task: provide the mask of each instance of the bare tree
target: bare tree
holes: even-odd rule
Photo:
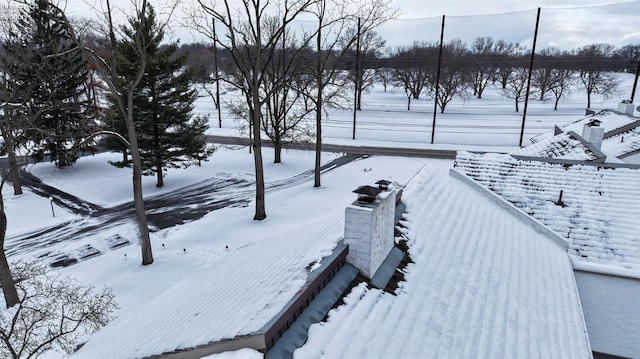
[[[142,31],[145,25],[145,14],[147,10],[147,1],[143,0],[136,6],[135,10],[140,22],[133,37],[137,40],[131,43],[132,50],[138,54],[137,63],[131,65],[138,69],[136,76],[128,81],[118,74],[116,63],[121,60],[117,48],[116,29],[113,19],[112,8],[109,0],[105,0],[105,12],[103,17],[106,21],[106,28],[109,45],[110,53],[106,59],[90,48],[85,46],[74,30],[64,12],[58,6],[53,6],[56,12],[55,18],[60,20],[63,26],[67,27],[72,39],[81,50],[86,61],[92,65],[108,87],[110,94],[116,99],[117,105],[126,123],[129,147],[131,155],[134,205],[138,226],[142,257],[142,264],[147,265],[153,263],[153,258],[142,190],[142,167],[136,132],[133,119],[133,102],[135,91],[144,76],[147,62],[147,48],[149,44],[145,43]],[[166,26],[167,21],[161,27]]]
[[[33,72],[38,67],[27,69],[24,65],[33,63],[33,49],[22,43],[17,26],[18,19],[25,13],[26,8],[8,6],[5,16],[0,17],[0,134],[3,140],[4,149],[6,150],[10,169],[8,175],[13,185],[15,196],[23,193],[19,178],[19,170],[16,151],[24,141],[25,130],[34,129],[29,120],[27,105],[34,92],[34,84],[23,80],[25,70]]]
[[[266,102],[262,120],[262,129],[274,146],[274,163],[282,163],[281,153],[284,142],[297,142],[308,141],[311,134],[307,123],[313,110],[307,103],[305,93],[311,85],[311,79],[305,72],[307,66],[305,62],[309,60],[308,56],[304,56],[301,50],[306,48],[296,45],[295,37],[291,35],[287,36],[283,33],[282,49],[276,53],[276,57],[268,68],[266,79],[262,84],[263,92],[272,94]],[[310,51],[304,51],[305,55]]]
[[[470,74],[470,83],[472,84],[473,94],[480,99],[485,89],[489,83],[495,76],[495,61],[492,56],[495,56],[495,41],[490,37],[479,37],[473,40],[471,47],[470,58],[472,62]]]
[[[268,69],[274,59],[274,55],[279,47],[283,34],[293,21],[308,10],[317,0],[286,0],[282,2],[251,0],[242,0],[237,7],[233,7],[232,1],[223,0],[218,7],[215,1],[198,0],[200,11],[193,9],[189,17],[192,26],[201,32],[211,34],[211,38],[229,54],[238,71],[233,85],[243,92],[249,115],[250,127],[253,133],[252,144],[254,159],[256,194],[256,203],[254,220],[262,220],[266,218],[264,181],[261,138],[262,108],[271,98],[272,93],[263,93],[264,84],[267,79]],[[216,23],[220,24],[226,32],[223,39],[214,36],[203,24],[203,15],[214,18]],[[276,88],[280,88],[287,84],[280,82]],[[271,23],[272,28],[265,30]],[[279,15],[270,15],[271,11]]]
[[[551,47],[541,50],[536,56],[536,60],[535,67],[532,74],[532,86],[536,88],[538,95],[538,101],[544,101],[548,99],[548,95],[555,80],[554,77],[558,73],[554,71],[557,66],[558,60],[562,55],[561,51],[558,48]]]
[[[359,48],[355,49],[352,43],[350,48],[345,47],[344,51],[346,51],[345,60],[345,66],[348,70],[349,80],[354,83],[356,100],[355,99],[356,110],[360,111],[362,107],[362,94],[368,90],[373,85],[376,73],[374,68],[377,60],[382,54],[385,48],[386,41],[376,32],[371,30],[367,31],[363,31],[361,22],[360,24],[361,28],[348,28],[342,40],[349,42],[352,38],[360,36],[355,45]]]
[[[14,278],[11,271],[4,249],[4,244],[6,236],[7,221],[2,192],[3,185],[8,174],[4,173],[0,182],[0,285],[2,289],[6,306],[8,308],[12,307],[19,303],[20,299],[17,290]]]
[[[497,69],[496,72],[497,78],[502,86],[503,89],[505,89],[510,76],[516,65],[514,62],[518,57],[522,55],[524,49],[517,43],[512,43],[502,40],[498,40],[495,44],[493,53]]]
[[[570,94],[571,88],[575,82],[575,72],[569,69],[557,68],[551,69],[551,82],[549,87],[549,91],[554,94],[554,110],[557,110],[560,99]]]
[[[436,74],[431,72],[427,80],[427,84],[434,99],[435,95],[436,86],[438,86],[438,106],[443,114],[447,105],[456,95],[465,95],[468,85],[469,70],[463,65],[466,52],[466,46],[461,40],[457,39],[450,42],[443,47],[443,64],[440,75],[439,84],[436,84]]]
[[[624,71],[630,73],[636,73],[638,66],[638,59],[640,59],[640,43],[632,45],[626,45],[615,51],[614,57],[617,63],[616,70]]]
[[[553,93],[554,103],[553,109],[557,111],[560,100],[571,93],[571,87],[575,84],[576,80],[576,75],[574,71],[567,69],[557,68],[559,69],[551,69],[551,83],[549,87],[549,92]]]
[[[391,85],[392,81],[392,72],[390,68],[385,66],[389,65],[388,64],[387,61],[383,61],[383,65],[384,67],[377,68],[375,72],[375,80],[381,83],[383,87],[383,92],[387,92],[388,87]]]
[[[111,312],[117,308],[113,294],[107,289],[97,292],[92,288],[83,286],[76,281],[51,271],[42,265],[18,263],[14,268],[19,298],[14,310],[0,310],[0,355],[4,358],[35,358],[52,349],[59,349],[69,353],[76,349],[78,343],[85,335],[93,333],[112,319]]]
[[[437,65],[437,45],[424,43],[414,43],[411,47],[399,48],[396,54],[392,58],[394,65],[392,70],[394,83],[399,87],[403,88],[407,96],[407,109],[410,110],[411,99],[419,99],[422,92],[427,83],[430,73],[434,72]]]
[[[350,2],[346,2],[339,0],[316,0],[310,11],[317,20],[317,28],[315,32],[316,42],[316,61],[314,67],[311,63],[309,69],[316,84],[316,93],[308,95],[315,101],[316,129],[316,139],[314,177],[314,187],[321,187],[321,178],[322,124],[323,106],[331,101],[333,97],[337,96],[334,85],[340,69],[338,65],[346,52],[341,50],[337,56],[336,50],[351,48],[358,38],[357,31],[349,30],[357,26],[359,21],[360,33],[366,33],[387,20],[397,15],[397,10],[391,7],[389,0],[358,0]],[[331,93],[325,93],[328,89]]]
[[[591,95],[598,94],[607,97],[618,93],[618,83],[616,75],[611,70],[611,57],[615,51],[612,45],[599,43],[601,44],[593,44],[585,46],[577,50],[576,64],[578,67],[578,78],[583,85],[587,94],[587,108],[591,107]]]
[[[503,91],[504,95],[508,98],[515,100],[515,111],[519,113],[519,103],[523,101],[526,95],[526,87],[528,75],[528,70],[523,67],[517,67],[512,71],[511,76],[508,77],[506,87]]]
[[[19,169],[16,151],[19,144],[19,140],[24,132],[24,128],[20,123],[25,119],[22,115],[23,103],[15,97],[21,97],[20,91],[11,90],[7,83],[8,82],[7,73],[3,71],[0,80],[0,135],[2,136],[4,148],[6,150],[10,169],[9,176],[13,186],[15,195],[19,195],[23,193],[19,177]]]
[[[108,34],[112,51],[111,58],[111,63],[108,67],[100,58],[93,58],[94,52],[85,52],[88,59],[92,60],[95,65],[99,67],[111,90],[112,94],[116,96],[117,103],[126,123],[133,174],[133,183],[134,205],[138,223],[142,255],[142,264],[147,265],[153,263],[153,258],[142,190],[142,168],[140,154],[133,116],[134,105],[133,101],[136,89],[144,76],[147,63],[147,48],[149,44],[145,43],[142,34],[145,25],[147,6],[147,1],[143,0],[136,12],[140,21],[134,35],[136,41],[132,42],[133,49],[138,55],[137,74],[130,82],[123,84],[116,68],[116,63],[120,58],[117,48],[114,24],[109,0],[106,0],[108,27]],[[121,92],[118,85],[123,86],[127,91]]]

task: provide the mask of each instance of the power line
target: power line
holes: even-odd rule
[[[609,7],[633,4],[640,4],[640,0],[632,0],[630,1],[622,1],[614,3],[604,4],[584,5],[562,6],[561,5],[557,6],[556,5],[540,8],[543,10],[566,10],[587,9]],[[485,17],[509,15],[521,14],[529,12],[533,12],[537,11],[537,7],[531,7],[533,8],[502,12],[495,12],[480,14],[451,15],[445,14],[448,17],[458,18],[477,17]],[[393,19],[398,21],[407,20],[436,20],[440,19],[442,15],[436,15],[432,16],[399,18]]]

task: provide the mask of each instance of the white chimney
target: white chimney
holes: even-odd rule
[[[596,148],[600,149],[603,141],[604,132],[604,128],[599,126],[601,121],[594,119],[593,120],[585,124],[583,128],[582,136],[584,140],[590,143],[596,147]]]
[[[629,100],[622,100],[618,105],[618,112],[624,113],[625,114],[629,116],[633,116],[634,112],[634,107],[633,103]]]

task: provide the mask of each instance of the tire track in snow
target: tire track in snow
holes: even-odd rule
[[[54,266],[67,266],[138,241],[133,203],[125,203],[106,208],[95,205],[46,185],[33,176],[25,172],[25,176],[31,179],[24,184],[38,194],[44,196],[56,195],[56,203],[84,217],[34,231],[8,237],[5,242],[5,249],[10,257],[35,258]],[[222,208],[247,206],[254,200],[255,188],[252,180],[223,177],[213,177],[168,193],[145,198],[145,204],[150,231],[154,232],[196,220],[211,212]],[[291,177],[267,182],[265,190],[267,194],[296,186],[314,179],[314,171],[310,170]],[[358,159],[360,155],[343,155],[322,166],[321,171],[325,173]]]

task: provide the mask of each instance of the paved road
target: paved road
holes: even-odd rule
[[[437,158],[448,159],[455,159],[456,151],[452,150],[424,149],[397,148],[391,147],[363,146],[342,145],[328,144],[323,144],[321,149],[325,152],[344,153],[362,155],[379,155],[392,156]],[[206,141],[213,144],[232,145],[242,145],[247,146],[249,142],[248,138],[237,137],[206,135]],[[307,150],[315,150],[315,143],[285,143],[284,148]],[[272,146],[272,141],[262,141],[263,146]]]
[[[5,251],[10,256],[26,255],[38,258],[54,266],[67,266],[137,241],[134,210],[132,202],[106,208],[93,204],[44,184],[37,178],[27,172],[21,171],[22,184],[38,195],[53,198],[55,203],[78,215],[77,217],[60,224],[7,238],[5,244]],[[148,197],[145,201],[149,225],[152,232],[199,219],[211,211],[227,207],[247,206],[253,199],[255,194],[254,184],[252,180],[215,176],[166,194]],[[311,181],[314,174],[313,169],[292,177],[266,183],[266,193],[273,192]],[[361,156],[355,155],[344,155],[322,166],[322,171],[326,172],[351,162]]]

